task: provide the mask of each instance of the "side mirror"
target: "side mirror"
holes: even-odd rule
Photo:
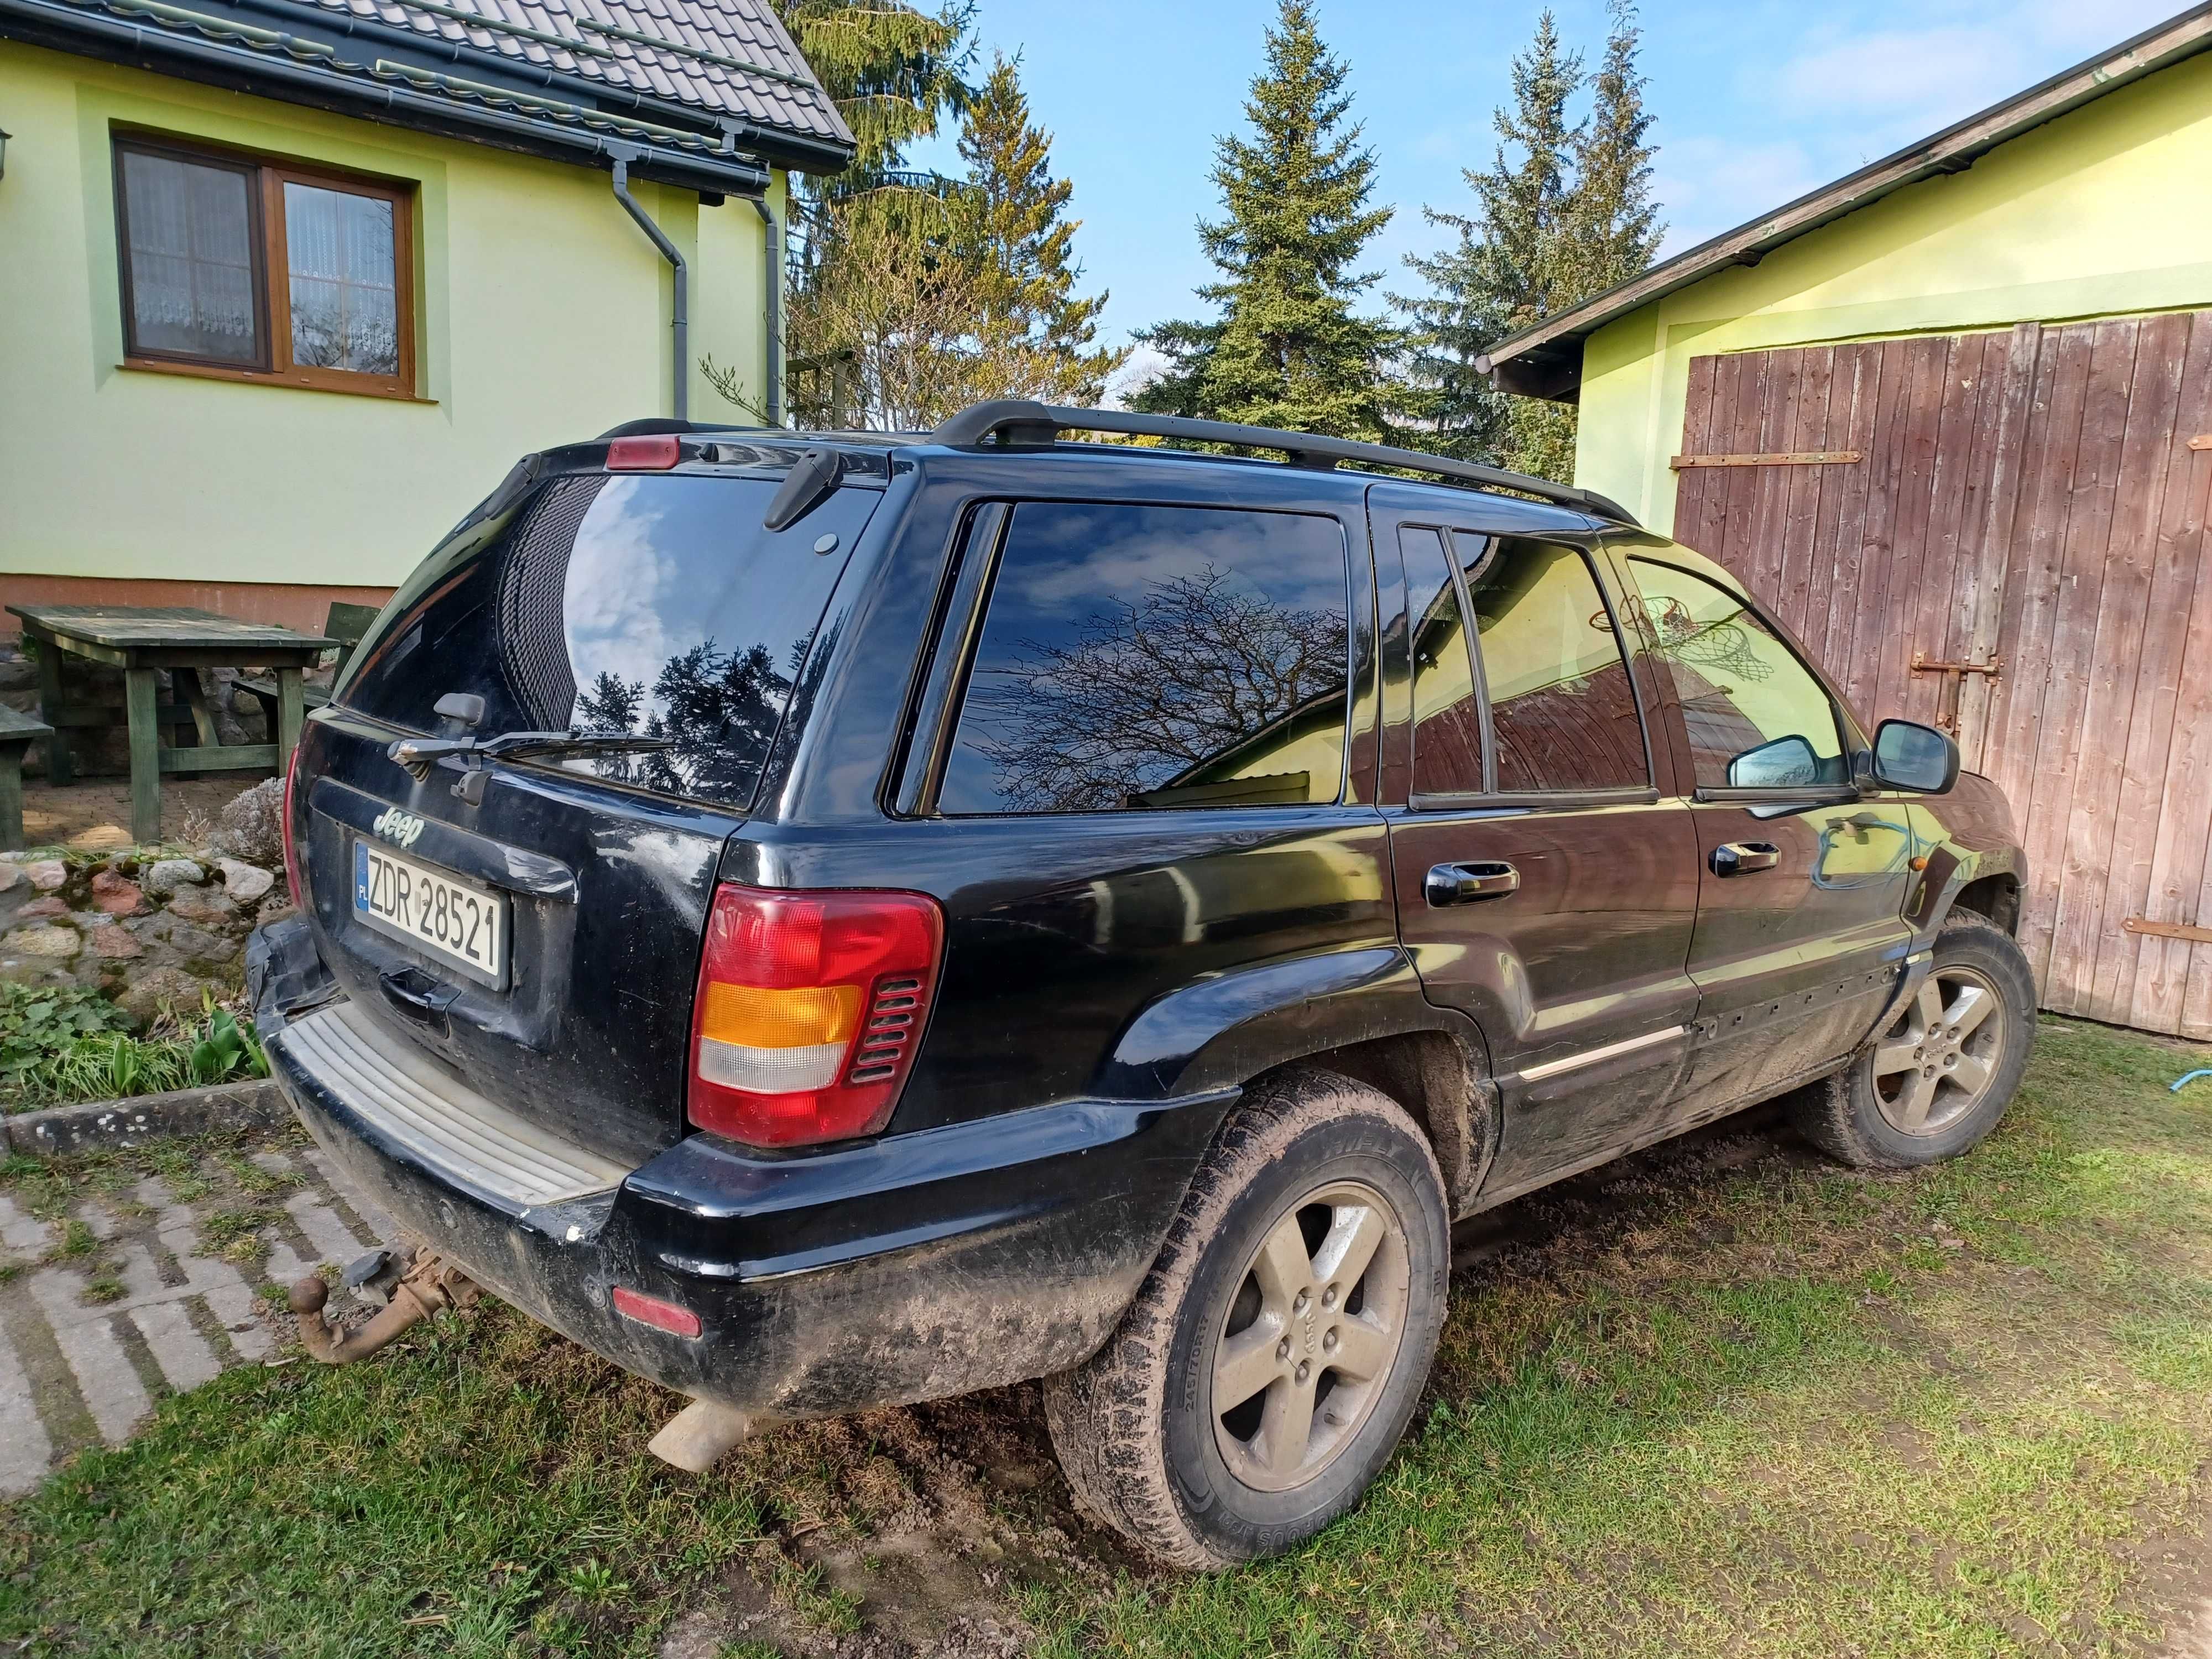
[[[1873,751],[1873,772],[1876,781],[1889,787],[1930,794],[1948,793],[1954,785],[1961,765],[1958,744],[1945,732],[1916,722],[1894,719],[1883,720],[1876,730]]]
[[[1818,759],[1809,741],[1802,735],[1793,734],[1777,738],[1738,754],[1730,760],[1727,774],[1729,785],[1734,787],[1791,787],[1813,786],[1820,781]]]

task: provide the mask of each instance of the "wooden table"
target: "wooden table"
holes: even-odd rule
[[[160,837],[159,780],[162,773],[192,774],[234,769],[285,769],[301,727],[303,672],[336,642],[272,624],[241,622],[191,607],[12,605],[5,609],[21,619],[26,637],[38,641],[41,716],[55,730],[46,746],[49,777],[56,785],[70,782],[75,771],[69,734],[74,730],[112,728],[114,711],[97,704],[65,702],[61,676],[62,653],[123,670],[131,762],[133,839],[149,844]],[[279,688],[275,743],[222,744],[200,675],[203,669],[252,667],[272,669]],[[183,702],[156,706],[156,670],[168,670]],[[198,744],[171,744],[164,729],[189,725],[198,735]]]

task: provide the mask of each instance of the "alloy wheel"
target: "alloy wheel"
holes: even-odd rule
[[[1281,1492],[1315,1479],[1350,1443],[1371,1409],[1397,1358],[1405,1328],[1411,1276],[1405,1225],[1383,1195],[1362,1182],[1340,1181],[1320,1187],[1290,1205],[1267,1231],[1249,1264],[1216,1346],[1211,1377],[1211,1409],[1218,1450],[1232,1475],[1252,1488]]]
[[[1871,1079],[1883,1119],[1902,1133],[1920,1136],[1939,1134],[1974,1109],[1986,1095],[1997,1073],[2007,1016],[1996,985],[1979,970],[1960,964],[1935,968],[1893,1028],[1873,1050]]]

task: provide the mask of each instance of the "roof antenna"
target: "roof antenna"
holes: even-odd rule
[[[805,515],[837,488],[841,471],[840,459],[835,452],[823,447],[805,450],[769,503],[763,524],[769,532],[781,532]]]

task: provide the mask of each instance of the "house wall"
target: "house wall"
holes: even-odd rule
[[[2212,56],[2197,56],[2008,142],[1960,173],[1926,179],[1776,250],[1756,266],[1732,268],[1619,319],[1591,337],[1585,348],[1576,482],[1613,495],[1662,532],[1674,524],[1676,492],[1668,458],[1680,452],[1689,366],[1692,357],[1748,350],[2198,307],[2212,303],[2212,216],[2200,210],[2212,143]]]
[[[296,589],[313,599],[393,586],[523,453],[671,408],[672,276],[665,261],[613,198],[607,175],[0,41],[0,121],[10,132],[0,189],[0,603],[80,592],[88,578],[191,583],[238,594],[246,584],[270,587],[247,607],[289,615],[273,595]],[[110,138],[121,125],[416,182],[417,391],[413,401],[191,377],[125,368]],[[691,261],[692,356],[738,366],[757,389],[764,377],[763,226],[744,200],[704,207],[692,193],[640,184],[635,192]],[[690,392],[694,416],[743,418],[695,370]]]

